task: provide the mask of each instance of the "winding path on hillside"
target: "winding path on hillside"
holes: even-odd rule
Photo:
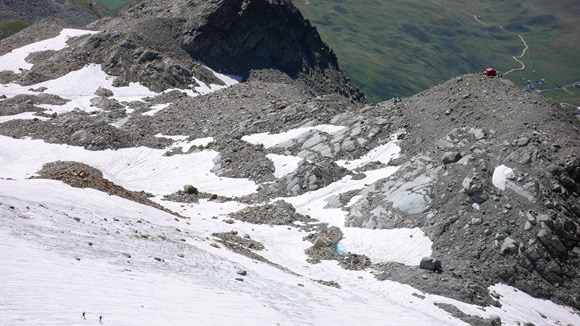
[[[486,26],[490,25],[484,22],[479,19],[478,18],[475,14],[473,16],[476,21]]]
[[[519,71],[525,69],[525,64],[518,58],[522,58],[525,54],[529,47],[528,46],[526,42],[522,36],[518,34],[519,37],[525,46],[521,55],[519,56],[513,56],[512,58],[516,61],[521,64],[521,67],[512,69],[504,74],[504,75],[508,75],[510,73],[514,71]]]

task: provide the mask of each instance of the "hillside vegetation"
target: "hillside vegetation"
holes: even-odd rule
[[[15,0],[11,1],[0,1],[0,40],[20,31],[28,26],[47,18],[54,18],[64,23],[73,27],[82,27],[94,21],[104,17],[112,15],[112,12],[102,5],[92,0]]]
[[[518,35],[522,35],[530,47],[522,61],[526,66],[525,70],[511,73],[508,77],[519,84],[522,77],[534,81],[544,77],[547,83],[536,88],[541,89],[556,88],[580,80],[578,73],[580,62],[580,34],[577,28],[580,15],[580,4],[576,1],[545,2],[541,1],[490,0],[461,2],[445,0],[374,1],[368,0],[345,1],[341,0],[294,0],[304,15],[314,23],[325,41],[335,50],[342,69],[361,87],[371,102],[395,97],[406,97],[454,76],[492,66],[501,71],[506,71],[521,66],[511,58],[521,54],[524,46]],[[569,87],[574,96],[562,90],[549,92],[544,95],[563,101],[579,103],[580,89]]]
[[[115,11],[119,10],[128,4],[133,2],[133,0],[96,0],[100,3],[106,7],[110,9]]]

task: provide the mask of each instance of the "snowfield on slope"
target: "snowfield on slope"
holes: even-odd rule
[[[15,73],[19,73],[23,70],[30,70],[34,65],[25,60],[30,54],[43,51],[58,51],[68,47],[67,42],[70,38],[97,33],[97,31],[93,31],[76,29],[66,29],[66,28],[61,31],[59,35],[53,38],[48,39],[27,45],[23,47],[16,49],[0,57],[0,71],[5,71],[3,70],[11,71]]]
[[[153,92],[139,83],[131,82],[128,86],[122,87],[112,86],[116,77],[109,75],[103,71],[101,66],[97,64],[89,64],[79,70],[73,71],[61,77],[32,85],[24,86],[14,83],[0,84],[0,96],[13,97],[20,94],[39,95],[33,89],[47,88],[43,93],[56,95],[68,101],[65,105],[54,105],[42,104],[38,106],[46,109],[45,114],[60,114],[72,111],[77,108],[87,112],[98,111],[100,110],[92,105],[90,100],[96,97],[95,92],[100,87],[108,89],[114,93],[110,98],[123,102],[141,101],[145,98],[160,95],[160,93]],[[30,54],[42,51],[58,51],[68,47],[67,41],[71,38],[98,33],[98,31],[94,31],[75,29],[63,29],[59,36],[34,43],[14,50],[0,57],[0,71],[9,71],[17,74],[32,69],[34,65],[25,60]],[[201,63],[205,69],[209,70],[215,76],[222,81],[224,85],[206,84],[195,77],[191,80],[194,91],[190,89],[177,89],[192,97],[207,94],[237,84],[243,79],[239,76],[227,75],[216,72],[209,67]],[[32,119],[30,113],[7,116],[0,116],[0,123],[15,119]],[[145,113],[147,115],[153,115],[166,107],[157,105],[152,111]],[[129,108],[128,113],[132,113]]]
[[[102,314],[104,324],[129,326],[176,325],[467,325],[434,304],[449,303],[466,313],[486,318],[500,316],[504,325],[520,325],[525,321],[538,325],[580,325],[580,317],[572,309],[530,296],[505,285],[498,284],[489,288],[500,295],[501,308],[476,306],[420,291],[408,285],[376,279],[372,270],[353,271],[344,269],[332,260],[310,265],[305,250],[313,244],[304,240],[307,232],[295,226],[258,225],[239,221],[225,223],[229,213],[237,212],[250,205],[235,197],[255,194],[259,185],[248,179],[221,178],[212,173],[213,159],[221,153],[214,150],[203,150],[181,155],[163,156],[169,148],[207,145],[215,139],[210,137],[191,140],[185,136],[165,136],[175,141],[167,149],[135,148],[115,150],[89,151],[79,147],[46,143],[40,140],[0,137],[0,294],[0,325],[95,325]],[[340,228],[345,235],[340,244],[346,251],[366,255],[376,262],[395,262],[416,266],[422,257],[431,255],[432,242],[420,229],[371,230],[343,227],[347,212],[338,208],[326,208],[328,199],[349,191],[360,190],[397,172],[398,166],[387,167],[365,171],[364,179],[353,179],[350,175],[323,188],[294,197],[277,198],[291,204],[300,213]],[[47,92],[72,100],[63,106],[44,107],[51,112],[64,113],[76,107],[91,111],[90,100],[99,86],[110,88],[119,101],[133,101],[157,94],[136,83],[126,87],[112,87],[113,76],[107,76],[98,65],[92,64],[57,79],[26,87],[14,84],[0,85],[0,95],[34,94],[29,88],[44,86]],[[97,190],[76,188],[54,180],[30,179],[47,163],[59,160],[82,162],[102,171],[105,178],[129,190],[154,193],[152,200],[182,216],[175,215]],[[24,60],[31,52],[64,49],[67,38],[92,33],[88,31],[64,30],[58,37],[30,45],[0,57],[0,70],[19,71],[33,66]],[[332,134],[345,130],[345,126],[319,125],[293,129],[279,134],[264,133],[245,136],[241,139],[267,148],[292,146],[298,138],[318,131]],[[255,252],[273,264],[231,252],[212,234],[232,231],[262,243],[266,249]],[[342,166],[355,169],[377,160],[385,164],[399,156],[400,150],[394,134],[391,141],[352,161],[339,161]],[[223,200],[200,199],[198,204],[166,201],[162,197],[182,189],[185,184],[193,184],[201,191],[235,198]],[[275,176],[281,178],[295,170],[302,158],[286,155],[268,154],[276,169]],[[233,85],[239,81],[234,77],[214,73],[225,85],[207,85],[193,78],[198,85],[189,95],[195,96]],[[498,169],[497,186],[505,188],[507,174]],[[31,113],[21,113],[1,120],[35,118]],[[156,105],[147,115],[161,114],[168,105]],[[319,280],[336,282],[341,288],[322,285]],[[125,121],[119,120],[114,126],[122,128]],[[348,204],[356,202],[360,195],[355,195]],[[80,318],[84,311],[88,320]]]
[[[163,158],[160,152],[142,148],[114,151],[93,152],[70,146],[46,144],[37,140],[17,140],[0,136],[2,177],[18,180],[0,180],[0,248],[5,255],[0,271],[0,286],[2,290],[0,324],[20,325],[41,324],[83,325],[80,315],[84,310],[93,321],[102,313],[105,323],[128,325],[186,325],[194,321],[209,325],[279,324],[284,325],[348,324],[391,325],[466,325],[434,305],[433,302],[450,302],[473,314],[487,316],[489,312],[450,299],[427,295],[409,286],[389,281],[377,281],[369,271],[346,271],[332,261],[312,265],[307,263],[304,251],[310,244],[302,240],[305,232],[284,226],[255,225],[241,222],[230,225],[222,222],[226,214],[246,207],[234,202],[214,202],[203,200],[198,204],[183,205],[179,203],[158,201],[190,218],[184,220],[159,210],[91,189],[77,189],[53,180],[23,179],[35,172],[43,163],[58,158],[82,161],[101,168],[118,182],[160,191],[155,171],[179,171],[187,173],[179,157],[197,166],[209,164],[214,156],[197,153]],[[281,269],[211,245],[213,232],[228,232],[233,230],[250,235],[267,248],[259,254],[285,268]],[[337,211],[323,208],[324,199],[341,191],[362,187],[364,183],[346,178],[319,191],[285,199],[318,218]],[[377,240],[386,230],[345,230],[345,245],[375,256],[369,241],[348,242],[354,239]],[[553,320],[580,321],[569,309],[540,301],[533,301],[535,309]],[[367,182],[389,175],[384,171],[367,171]],[[221,187],[237,189],[239,180],[223,178]],[[342,289],[323,286],[314,280],[335,280]],[[511,320],[512,310],[491,310],[505,320]],[[236,280],[239,270],[248,271],[242,281]],[[428,246],[419,250],[417,257],[427,253]],[[426,299],[418,299],[414,294],[426,295]],[[424,241],[418,233],[412,239]],[[504,307],[519,308],[512,303]],[[416,265],[416,258],[407,262]]]

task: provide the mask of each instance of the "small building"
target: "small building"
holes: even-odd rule
[[[496,76],[496,70],[492,68],[487,68],[485,71],[486,76]]]

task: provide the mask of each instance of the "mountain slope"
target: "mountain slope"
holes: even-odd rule
[[[299,0],[294,2],[319,30],[323,38],[336,52],[344,71],[366,94],[374,102],[395,97],[406,97],[457,75],[481,70],[491,66],[504,72],[521,66],[511,57],[520,55],[524,47],[517,35],[522,35],[530,47],[523,59],[526,69],[509,74],[509,78],[519,84],[521,78],[532,80],[537,89],[557,89],[543,95],[580,106],[580,91],[572,87],[567,88],[573,95],[557,88],[557,85],[567,85],[578,81],[579,46],[577,29],[580,7],[576,1],[547,2],[543,1],[470,1],[459,3],[451,1],[310,1]],[[544,78],[547,83],[540,85],[534,83]]]
[[[109,16],[112,13],[98,2],[91,0],[66,0],[62,1],[52,0],[14,0],[0,2],[0,39],[7,37],[22,29],[43,19],[52,17],[61,21],[74,27],[81,27],[101,18]]]
[[[45,21],[40,29],[27,29],[0,42],[0,118],[0,248],[9,255],[0,269],[2,324],[81,324],[98,321],[127,325],[246,324],[493,325],[573,325],[580,323],[578,290],[580,259],[580,208],[580,123],[556,104],[536,94],[524,92],[508,80],[475,74],[459,76],[407,99],[367,105],[337,67],[333,55],[288,1],[209,2],[144,0],[130,7],[101,31],[67,29],[55,22]],[[251,35],[255,28],[276,22],[278,27],[241,50],[237,35]],[[185,46],[221,31],[221,43],[204,45],[201,50]],[[279,39],[282,30],[294,30],[296,39]],[[290,48],[296,57],[286,60],[278,50]],[[245,21],[259,12],[270,14],[257,21]],[[219,67],[197,61],[211,57]],[[257,57],[265,60],[267,67],[255,66]],[[250,61],[239,66],[237,55]],[[293,44],[301,38],[313,44]],[[245,76],[232,76],[233,68]]]

